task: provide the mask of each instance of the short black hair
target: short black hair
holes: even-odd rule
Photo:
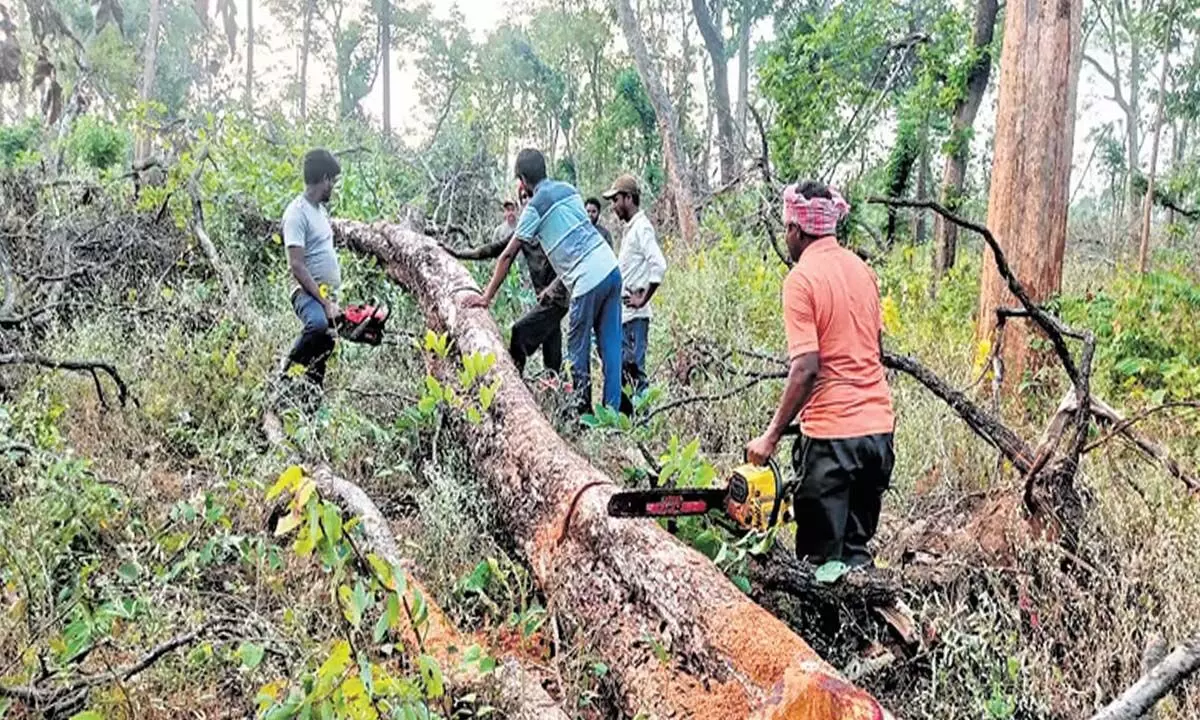
[[[797,185],[797,192],[805,198],[810,200],[816,198],[831,200],[832,196],[828,186],[816,180],[802,180]]]
[[[602,205],[600,200],[594,197],[590,197],[585,200],[585,207],[589,206],[593,206],[597,208],[597,210],[602,210]]]
[[[535,149],[527,148],[520,151],[515,162],[515,173],[516,177],[523,179],[530,188],[536,185],[546,178],[546,170],[545,159],[542,153]]]
[[[303,165],[304,178],[307,185],[316,185],[327,179],[332,179],[340,176],[341,170],[339,162],[328,150],[319,148],[311,150],[304,156]]]
[[[505,209],[512,208],[516,209],[516,202],[510,199],[505,199],[502,203],[502,207]]]

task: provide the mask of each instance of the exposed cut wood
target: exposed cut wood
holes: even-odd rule
[[[412,573],[412,563],[401,555],[390,527],[374,503],[361,488],[339,476],[325,462],[307,468],[320,492],[360,519],[369,550],[406,574],[407,599],[412,606],[415,592],[422,595],[428,608],[428,618],[422,639],[427,651],[436,659],[452,686],[464,692],[480,690],[489,691],[507,718],[518,720],[569,720],[567,716],[551,698],[535,675],[527,671],[513,658],[503,658],[491,674],[481,674],[473,668],[464,667],[459,654],[475,641],[462,635],[434,601],[434,597]],[[286,448],[286,439],[279,420],[272,412],[264,413],[263,426],[264,434],[273,445]],[[420,646],[408,627],[405,643],[410,647]]]
[[[462,297],[479,289],[467,271],[425,235],[393,225],[336,221],[335,232],[352,250],[381,260],[391,277],[414,294],[431,329],[447,333],[457,354],[491,353],[497,361],[489,372],[503,382],[481,426],[456,423],[463,442],[494,503],[497,520],[527,560],[555,615],[609,663],[620,701],[629,712],[700,720],[755,717],[828,719],[882,718],[888,715],[872,697],[846,681],[779,620],[745,596],[706,558],[676,540],[651,521],[609,519],[606,513],[607,500],[617,489],[613,482],[570,448],[544,417],[510,361],[497,327],[485,311],[460,307]],[[431,371],[452,383],[458,363],[431,361]]]
[[[1200,668],[1200,635],[1195,635],[1174,649],[1112,703],[1093,716],[1090,720],[1138,720],[1173,688]]]

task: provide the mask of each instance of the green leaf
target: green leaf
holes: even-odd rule
[[[425,382],[428,396],[433,397],[435,401],[441,401],[444,397],[444,390],[442,385],[436,378],[431,375],[426,375]]]
[[[466,411],[466,418],[468,422],[474,425],[482,424],[482,417],[479,411],[474,407],[468,407]]]
[[[749,579],[742,575],[733,575],[730,580],[744,593],[748,595],[751,593],[751,585]]]
[[[282,493],[285,490],[293,490],[297,485],[303,476],[303,471],[299,466],[293,465],[286,469],[268,491],[266,497],[267,500],[271,500]]]
[[[236,654],[244,667],[251,670],[255,669],[261,662],[264,656],[264,647],[255,644],[246,642],[241,644],[238,649]]]
[[[444,693],[444,684],[441,670],[435,659],[427,655],[421,655],[418,659],[418,666],[421,676],[426,688],[427,696],[432,699],[436,699],[442,697]]]
[[[105,720],[104,716],[99,712],[91,710],[87,710],[71,716],[70,720]]]
[[[479,593],[486,589],[491,579],[491,565],[488,560],[484,560],[478,563],[470,575],[463,581],[462,586],[463,591]]]
[[[322,520],[324,527],[324,532],[331,542],[336,544],[341,541],[343,528],[340,510],[336,506],[331,503],[326,503],[322,510]]]
[[[374,637],[376,643],[381,643],[389,629],[395,627],[399,621],[401,612],[399,598],[395,593],[389,593],[384,611],[380,616],[379,620],[375,626]]]
[[[605,664],[601,662],[597,662],[592,664],[591,668],[592,672],[596,677],[601,678],[607,675],[609,671],[609,667]]]
[[[824,584],[830,584],[834,583],[849,571],[851,568],[841,561],[834,560],[825,563],[815,570],[814,577],[817,582]]]
[[[428,618],[428,608],[422,593],[414,589],[413,594],[411,612],[414,629],[421,628]]]
[[[127,562],[121,565],[118,569],[119,576],[127,582],[131,583],[136,582],[140,577],[141,571],[137,563]]]

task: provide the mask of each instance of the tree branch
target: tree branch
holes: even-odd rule
[[[106,409],[108,406],[96,373],[99,371],[107,374],[118,388],[118,400],[123,408],[130,396],[126,385],[113,365],[99,360],[54,359],[38,354],[12,353],[0,355],[0,366],[9,365],[35,365],[51,369],[58,369],[89,373],[94,381],[102,404]],[[134,404],[138,404],[135,397]]]
[[[1152,668],[1118,698],[1093,716],[1090,720],[1136,720],[1144,716],[1157,702],[1177,685],[1200,668],[1200,635],[1195,635],[1186,640]]]

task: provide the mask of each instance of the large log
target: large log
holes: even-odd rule
[[[498,521],[525,557],[555,616],[577,632],[609,665],[624,709],[663,718],[725,719],[738,718],[833,720],[878,719],[890,717],[871,696],[846,681],[785,625],[738,590],[711,562],[649,521],[614,520],[606,516],[606,505],[617,486],[560,438],[541,412],[510,361],[498,329],[486,311],[460,307],[462,297],[479,289],[465,269],[428,238],[395,225],[337,221],[334,232],[353,251],[379,259],[391,277],[414,294],[431,329],[448,333],[458,354],[491,353],[497,358],[491,371],[503,382],[481,427],[457,423],[462,440],[496,507]],[[451,382],[458,365],[432,360],[432,372]]]

